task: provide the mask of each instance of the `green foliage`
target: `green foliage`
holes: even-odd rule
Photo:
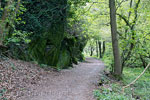
[[[4,42],[6,39],[7,41],[8,35],[10,38],[11,32],[15,32],[16,33],[17,31],[15,26],[16,22],[17,24],[22,23],[24,22],[22,22],[20,17],[17,17],[22,14],[24,14],[22,13],[26,11],[26,10],[22,4],[21,4],[19,0],[18,1],[8,0],[3,0],[2,2],[1,0],[0,17],[0,25],[1,23],[0,27],[1,31],[0,30],[1,34],[0,32],[1,40],[1,42]],[[4,45],[6,45],[5,43]]]
[[[111,70],[109,71],[113,72],[113,68],[114,64],[113,57],[112,47],[112,43],[106,43],[106,48],[107,48],[105,53],[102,59],[103,63],[104,62],[107,69],[107,70]]]
[[[147,17],[149,10],[148,11],[148,6],[149,2],[147,0],[139,1],[141,0],[136,0],[131,2],[131,0],[130,0],[122,3],[122,4],[118,9],[117,13],[119,13],[118,16],[118,29],[120,40],[120,45],[121,49],[123,66],[136,67],[142,67],[140,66],[146,67],[150,59],[149,58],[149,42],[150,42],[148,38],[149,38],[149,34],[150,30],[146,28],[150,25],[149,23],[146,23],[150,20],[149,17]],[[119,2],[121,2],[120,0]]]
[[[6,40],[6,45],[8,45],[10,43],[15,43],[16,45],[20,45],[20,42],[23,42],[27,44],[30,43],[31,40],[28,39],[29,33],[25,32],[26,31],[23,32],[15,30],[13,34],[12,32],[12,36]]]
[[[124,70],[124,74],[121,81],[116,81],[111,78],[108,77],[104,75],[105,76],[100,76],[102,77],[100,83],[104,85],[102,86],[101,86],[99,90],[95,90],[94,92],[95,98],[96,96],[98,100],[134,100],[138,99],[143,100],[149,100],[150,98],[149,93],[150,95],[150,81],[149,76],[150,78],[150,73],[147,71],[141,78],[136,81],[136,83],[125,89],[124,93],[122,93],[122,87],[130,83],[138,77],[136,76],[139,76],[144,69],[142,68],[136,68],[132,69],[134,68],[125,67]]]
[[[95,91],[94,92],[95,97],[97,97],[97,100],[136,100],[134,99],[129,99],[129,97],[127,97],[124,95],[110,91],[111,90],[105,88],[101,90],[101,92],[97,90]]]
[[[24,49],[20,51],[26,51],[20,55],[22,60],[31,60],[36,61],[40,64],[44,64],[52,66],[57,69],[66,68],[72,64],[73,63],[77,63],[78,61],[82,61],[84,58],[82,54],[83,49],[86,45],[85,30],[82,26],[85,22],[83,18],[79,18],[75,17],[82,13],[76,13],[82,11],[76,9],[79,8],[87,2],[86,0],[81,1],[75,1],[78,3],[74,5],[74,1],[70,0],[61,0],[63,1],[58,0],[52,1],[53,0],[46,1],[42,1],[42,3],[41,4],[39,0],[30,1],[30,0],[23,2],[23,5],[26,9],[26,11],[21,15],[19,17],[24,23],[20,23],[16,26],[18,30],[21,30],[22,32],[32,33],[27,36],[27,40],[25,37],[25,41],[30,43],[24,45]],[[16,38],[15,37],[9,38],[9,41],[16,42],[20,41],[20,36],[22,38],[21,42],[23,40],[26,35],[26,33],[21,33],[23,34]],[[75,29],[74,26],[78,26]]]
[[[137,81],[137,82],[129,88],[124,91],[126,92],[127,94],[130,89],[130,92],[132,87],[133,93],[135,96],[139,96],[141,99],[142,100],[149,100],[150,98],[150,94],[149,96],[150,92],[150,87],[149,89],[150,85],[150,81],[149,76],[150,78],[150,74],[148,71],[138,80]],[[133,68],[135,69],[131,68],[125,68],[124,70],[124,74],[123,81],[126,85],[127,84],[133,81],[144,69],[142,68]]]
[[[150,37],[150,31],[148,27],[150,26],[149,21],[150,23],[149,10],[149,6],[150,2],[147,0],[140,1],[138,0],[132,1],[134,0],[121,1],[123,0],[118,0],[116,1],[117,15],[117,27],[119,38],[121,58],[123,67],[146,67],[146,66],[150,60],[150,52],[149,48],[150,48],[149,44],[150,40],[149,35]],[[112,72],[113,70],[113,60],[111,44],[109,21],[110,20],[109,18],[108,1],[104,1],[104,3],[97,3],[92,6],[89,13],[87,14],[89,23],[93,23],[88,27],[88,33],[90,37],[87,45],[85,49],[85,52],[90,52],[89,48],[93,46],[95,48],[96,44],[92,41],[94,40],[95,41],[99,40],[101,41],[105,40],[107,44],[105,55],[103,56],[103,60],[108,67],[109,67]],[[90,5],[86,7],[88,7],[91,5],[89,4]],[[96,55],[95,51],[94,52]]]
[[[64,49],[60,51],[62,52],[59,54],[61,54],[59,58],[59,62],[57,63],[57,67],[58,65],[60,69],[64,68],[68,68],[69,64],[71,67],[70,63],[71,65],[71,59],[70,52],[66,49],[67,50]]]

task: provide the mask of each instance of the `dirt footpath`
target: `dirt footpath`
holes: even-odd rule
[[[20,98],[17,99],[20,100],[94,100],[93,93],[94,88],[98,81],[100,73],[104,68],[104,64],[100,61],[93,58],[87,58],[85,62],[80,63],[79,65],[75,65],[74,68],[60,71],[61,72],[49,72],[45,77],[41,83],[34,86],[32,88],[26,95]]]

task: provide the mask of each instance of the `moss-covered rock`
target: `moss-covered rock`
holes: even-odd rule
[[[69,68],[67,67],[71,66],[71,59],[70,52],[64,48],[60,53],[59,60],[57,64],[57,67],[61,69],[65,68]]]
[[[78,64],[78,61],[82,61],[84,58],[82,54],[83,48],[84,48],[86,44],[86,40],[82,35],[77,37],[78,36],[72,35],[72,36],[68,38],[66,34],[70,34],[65,31],[66,24],[67,26],[66,19],[67,21],[66,13],[66,9],[63,8],[67,6],[67,0],[50,0],[42,1],[42,4],[39,0],[35,0],[33,1],[28,1],[23,5],[26,7],[27,11],[21,16],[20,16],[26,23],[27,24],[22,24],[17,27],[19,29],[23,31],[32,32],[32,33],[29,38],[31,39],[31,43],[27,46],[29,52],[28,56],[29,54],[30,59],[36,61],[40,64],[46,64],[52,66],[54,66],[54,68],[67,68],[72,65],[72,63]]]

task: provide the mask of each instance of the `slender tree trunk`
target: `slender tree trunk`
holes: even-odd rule
[[[105,52],[105,41],[103,41],[103,51],[102,56],[104,56]]]
[[[90,56],[93,56],[93,47],[91,47],[91,52]]]
[[[0,1],[0,9],[1,7],[1,0]]]
[[[130,10],[128,16],[128,21],[130,21],[130,17],[132,12]],[[133,0],[131,0],[130,3],[130,9],[131,9],[133,4]],[[126,31],[127,31],[127,30],[126,29]]]
[[[141,54],[140,57],[140,58],[143,64],[143,66],[145,69],[147,65],[145,61],[142,56]]]
[[[115,0],[109,0],[110,12],[110,22],[111,28],[112,42],[113,51],[114,59],[114,73],[115,75],[119,75],[119,77],[122,73],[122,69],[121,60],[119,49],[118,41],[117,30],[116,15],[116,11]]]
[[[102,53],[101,46],[101,42],[100,41],[98,42],[99,46],[99,57],[102,58]]]
[[[97,56],[97,58],[99,53],[98,52],[98,41],[96,41],[96,50]]]

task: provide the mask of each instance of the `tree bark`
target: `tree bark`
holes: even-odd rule
[[[105,52],[105,41],[103,41],[103,49],[102,56],[104,56]]]
[[[98,53],[99,55],[98,50],[98,41],[96,41],[96,49],[97,57],[99,56]]]
[[[117,30],[116,15],[116,11],[115,0],[109,0],[110,14],[110,22],[111,28],[112,42],[113,51],[114,59],[114,73],[115,75],[119,75],[119,77],[122,73],[121,56],[120,58],[119,46],[118,41]]]
[[[99,57],[102,58],[102,53],[101,46],[101,42],[100,41],[98,42],[99,46]]]
[[[1,0],[0,1],[0,9],[1,7]]]
[[[90,56],[93,56],[93,47],[91,47],[91,52]]]
[[[140,58],[142,62],[144,68],[146,68],[146,64],[147,65],[145,60],[144,59],[142,55],[140,55]]]

